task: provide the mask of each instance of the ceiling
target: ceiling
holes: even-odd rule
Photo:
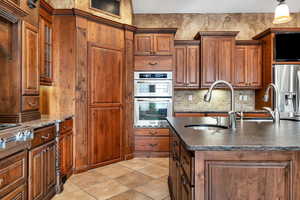
[[[270,13],[274,12],[274,10],[277,4],[277,0],[133,0],[134,13]],[[291,12],[300,12],[300,0],[286,0]]]

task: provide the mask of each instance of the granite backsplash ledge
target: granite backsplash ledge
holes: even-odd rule
[[[217,89],[212,92],[211,102],[206,102],[203,100],[205,93],[206,95],[207,90],[176,90],[174,94],[174,112],[189,112],[193,111],[193,112],[216,111],[226,111],[230,110],[230,106],[231,102],[230,98],[230,90],[225,90]],[[237,111],[255,111],[255,90],[235,90],[235,107]]]

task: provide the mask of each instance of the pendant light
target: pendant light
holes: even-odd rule
[[[285,4],[285,0],[277,0],[279,3],[275,10],[275,14],[273,24],[280,24],[289,22],[292,19],[290,15],[289,9],[286,3]]]

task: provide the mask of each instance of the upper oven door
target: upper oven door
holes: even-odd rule
[[[135,87],[135,97],[170,97],[173,95],[172,80],[135,80],[134,89]]]

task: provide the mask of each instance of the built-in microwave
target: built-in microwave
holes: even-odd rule
[[[172,98],[135,98],[134,107],[135,107],[134,120],[135,127],[167,127],[167,123],[166,118],[172,116]]]
[[[173,87],[172,76],[172,72],[135,72],[134,77],[135,78],[134,83],[134,93],[135,97],[172,97],[173,95]]]

